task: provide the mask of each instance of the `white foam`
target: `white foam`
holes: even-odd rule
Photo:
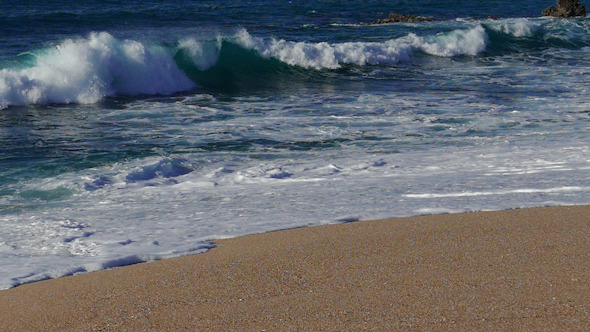
[[[163,47],[152,45],[148,46],[136,41],[128,40],[119,40],[105,32],[91,34],[87,39],[68,39],[54,48],[46,50],[36,55],[36,63],[33,67],[22,69],[0,69],[0,107],[4,108],[10,105],[46,104],[51,103],[95,103],[106,96],[146,94],[167,94],[190,89],[196,86],[177,67],[169,51]]]
[[[497,22],[490,22],[489,25],[491,29],[507,34],[510,34],[516,37],[531,37],[534,33],[538,31],[541,26],[541,21],[534,21],[529,19],[521,18],[516,19],[508,19]]]
[[[208,163],[199,163],[200,154],[188,155],[184,158],[168,157],[152,157],[49,178],[41,188],[50,189],[51,182],[77,192],[58,204],[42,206],[38,210],[0,216],[0,260],[6,273],[0,275],[0,288],[8,288],[22,283],[202,251],[212,247],[208,240],[302,226],[388,217],[488,209],[501,209],[562,203],[588,203],[590,187],[574,183],[588,173],[588,151],[584,139],[577,143],[566,149],[548,144],[538,147],[533,142],[515,147],[510,141],[504,146],[492,145],[480,148],[474,153],[469,146],[464,149],[449,147],[442,154],[438,151],[417,151],[401,154],[375,154],[353,149],[338,157],[328,154],[318,158],[280,158],[262,163],[257,159],[235,163],[227,157]],[[563,176],[555,177],[553,167],[541,168],[535,173],[505,173],[506,169],[531,165],[550,166],[565,162],[571,171],[564,171]],[[31,188],[39,188],[38,184],[31,183]]]
[[[441,34],[430,37],[421,37],[411,34],[407,37],[411,42],[414,47],[432,55],[447,57],[462,55],[476,55],[485,50],[488,38],[483,27],[479,25],[475,27],[467,30],[456,30],[451,33]]]
[[[547,193],[574,192],[585,192],[590,191],[590,187],[568,186],[566,187],[544,188],[526,188],[510,190],[483,191],[479,192],[470,192],[448,193],[439,193],[441,194],[434,193],[412,194],[405,194],[404,197],[413,198],[441,198],[464,197],[489,196],[494,195],[524,194]]]
[[[200,70],[204,71],[214,66],[218,60],[222,45],[222,38],[218,38],[216,42],[209,42],[199,41],[193,38],[187,38],[180,41],[178,46],[179,48],[187,51],[192,61],[197,67]]]
[[[412,33],[407,36],[383,42],[358,42],[336,43],[332,44],[324,42],[317,43],[288,41],[281,39],[273,39],[267,40],[251,36],[247,31],[243,30],[237,35],[237,42],[245,48],[254,49],[265,58],[274,58],[291,65],[317,69],[336,69],[345,64],[360,65],[393,64],[411,60],[411,55],[414,51],[419,50],[432,55],[446,57],[461,55],[475,55],[485,50],[487,42],[487,36],[482,26],[478,25],[473,28],[453,31],[432,36],[422,37]]]

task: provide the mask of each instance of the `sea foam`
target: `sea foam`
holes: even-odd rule
[[[485,31],[481,24],[469,29],[456,30],[431,36],[422,37],[412,33],[407,36],[382,42],[349,42],[332,44],[324,42],[317,43],[288,41],[281,39],[265,39],[254,37],[244,30],[238,34],[236,42],[245,48],[255,50],[262,56],[266,58],[274,58],[290,65],[316,69],[336,69],[346,64],[363,66],[368,65],[394,64],[410,61],[413,52],[419,51],[436,56],[448,57],[462,55],[476,55],[485,50],[488,39]]]
[[[171,52],[164,47],[144,44],[134,40],[118,40],[108,33],[94,33],[84,39],[68,39],[54,48],[40,51],[34,54],[36,62],[32,67],[21,69],[4,68],[0,72],[0,108],[15,105],[61,103],[94,103],[107,96],[147,94],[168,94],[193,88],[195,84],[186,77],[175,64]]]
[[[531,37],[538,31],[541,26],[541,22],[537,21],[533,21],[528,19],[522,18],[516,19],[509,19],[491,23],[490,27],[492,30],[511,35],[515,37]]]

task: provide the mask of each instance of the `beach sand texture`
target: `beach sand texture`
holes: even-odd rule
[[[452,214],[360,222],[295,229],[217,241],[217,248],[206,253],[29,284],[0,292],[0,331],[130,331],[134,330],[167,331],[187,330],[192,331],[258,331],[301,330],[318,331],[415,329],[424,330],[476,329],[481,330],[589,330],[590,324],[590,206],[523,209],[494,212]]]

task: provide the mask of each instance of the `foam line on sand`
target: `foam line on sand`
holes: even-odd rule
[[[382,330],[397,329],[487,329],[554,330],[590,328],[590,205],[442,215],[360,222],[295,229],[223,240],[207,253],[147,263],[24,285],[0,292],[0,331],[45,330],[49,331],[130,330],[174,331],[179,330],[357,330],[365,328]]]

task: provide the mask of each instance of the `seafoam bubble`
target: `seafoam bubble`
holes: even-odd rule
[[[243,30],[237,35],[237,43],[243,47],[256,50],[260,55],[266,58],[275,58],[290,65],[316,69],[336,69],[345,64],[360,65],[394,64],[411,60],[411,54],[417,49],[432,55],[446,57],[461,55],[475,55],[485,50],[488,40],[487,34],[481,24],[469,29],[462,29],[436,35],[424,37],[411,33],[407,36],[383,42],[351,42],[330,44],[325,42],[316,43],[287,41],[282,39],[273,39],[267,40],[251,36],[247,31]]]
[[[142,167],[129,173],[126,178],[127,182],[131,183],[152,180],[158,178],[172,178],[187,174],[194,170],[187,160],[177,158],[175,159],[170,159],[166,158],[154,164]]]
[[[509,19],[491,23],[490,28],[496,31],[512,35],[516,37],[530,37],[540,28],[541,24],[540,22],[536,22],[528,19],[522,18],[516,19]]]
[[[40,51],[35,54],[36,62],[31,68],[7,68],[0,70],[0,106],[58,103],[80,103],[85,104],[97,102],[106,96],[148,94],[169,94],[190,89],[196,86],[177,67],[169,50],[161,46],[144,44],[134,40],[118,40],[108,33],[91,33],[88,38],[67,40],[53,48]]]
[[[416,48],[432,55],[447,57],[462,55],[476,55],[485,50],[488,41],[488,37],[483,27],[479,25],[471,29],[465,30],[456,30],[450,33],[435,35],[437,36],[420,37],[414,34],[410,34],[407,38],[408,42]]]
[[[192,61],[197,68],[202,71],[208,70],[218,62],[220,52],[222,45],[222,40],[218,39],[216,42],[210,41],[198,41],[193,38],[187,38],[180,41],[178,45],[179,49],[187,51]]]

